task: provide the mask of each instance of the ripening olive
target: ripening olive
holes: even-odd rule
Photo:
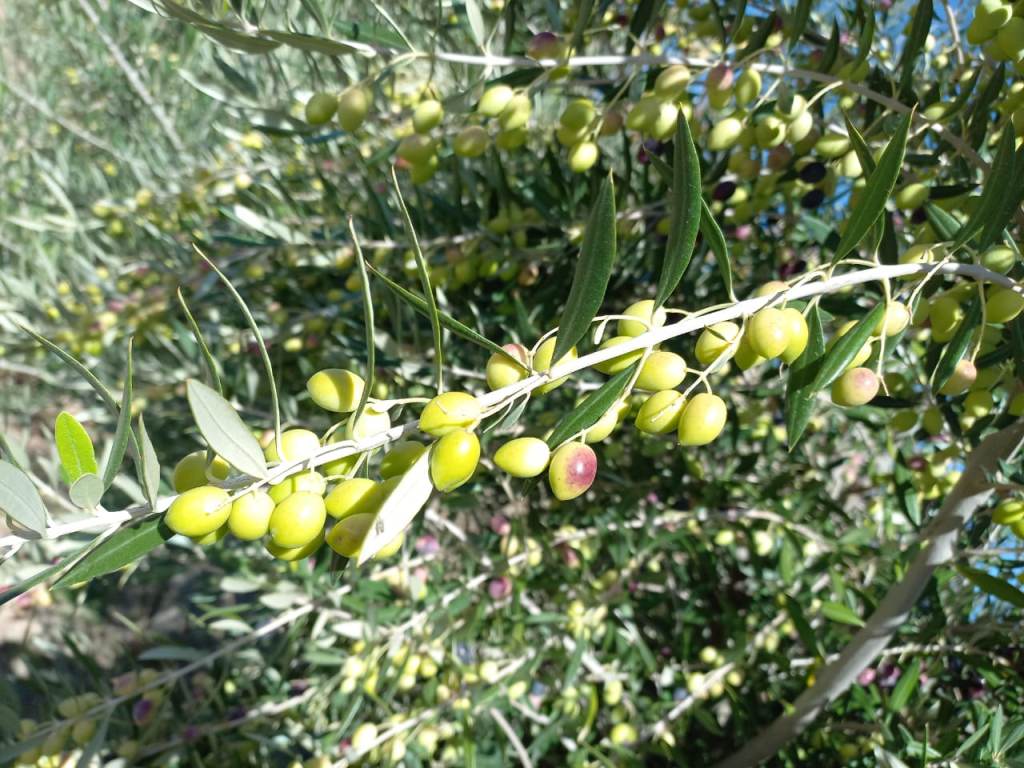
[[[785,349],[780,356],[786,364],[792,364],[805,351],[809,337],[809,330],[806,320],[801,312],[793,307],[786,307],[782,312],[788,324],[788,341]]]
[[[324,532],[322,529],[311,541],[300,547],[282,547],[269,539],[265,544],[265,548],[271,555],[277,559],[288,562],[292,562],[304,559],[315,553],[323,545],[325,538]]]
[[[281,445],[285,457],[278,456],[277,441],[273,440],[268,444],[265,450],[265,456],[268,461],[297,461],[310,458],[317,453],[320,447],[320,442],[318,436],[310,430],[302,429],[285,430],[281,435]]]
[[[605,361],[595,364],[594,368],[601,372],[609,375],[618,373],[627,368],[639,359],[643,354],[643,349],[638,349],[623,354]],[[624,336],[615,336],[604,341],[598,349],[602,350],[610,349],[630,341],[632,337]]]
[[[766,307],[755,313],[750,319],[745,333],[749,338],[750,348],[759,355],[768,359],[778,357],[786,350],[789,340],[789,332],[790,322],[781,310],[771,307]]]
[[[635,385],[640,389],[654,392],[672,389],[682,383],[686,374],[686,363],[680,355],[669,351],[655,350],[649,354],[641,367]]]
[[[363,394],[365,383],[362,377],[350,371],[342,369],[324,369],[311,376],[307,382],[307,390],[313,400],[319,407],[332,412],[348,413],[356,409]]]
[[[347,558],[353,558],[357,556],[361,548],[366,535],[375,518],[374,514],[364,514],[352,514],[338,521],[327,534],[326,539],[329,546],[337,553]]]
[[[486,90],[479,101],[477,108],[478,113],[487,117],[496,117],[500,115],[514,95],[513,91],[508,85],[500,84],[491,87]]]
[[[281,547],[290,548],[301,547],[313,540],[323,528],[326,518],[326,510],[323,497],[314,493],[300,491],[289,496],[275,507],[270,519],[269,534],[274,543]]]
[[[384,480],[404,474],[419,458],[428,447],[424,444],[411,440],[397,442],[382,458],[379,469],[379,473]]]
[[[699,362],[705,366],[709,366],[724,354],[728,354],[727,360],[735,352],[729,352],[730,348],[740,335],[740,327],[735,323],[727,321],[714,324],[704,329],[696,342],[695,354]]]
[[[462,129],[454,138],[452,143],[453,151],[458,157],[475,158],[480,156],[486,151],[489,139],[486,129],[477,125],[470,125]]]
[[[358,86],[353,86],[342,92],[338,100],[337,116],[340,126],[346,131],[350,132],[354,131],[362,124],[369,110],[371,95],[368,91]]]
[[[231,510],[230,495],[226,490],[212,486],[202,486],[185,491],[173,501],[165,516],[165,523],[172,531],[191,537],[202,537],[215,531],[227,521]]]
[[[474,426],[480,417],[481,407],[478,400],[473,396],[465,392],[451,391],[435,396],[423,409],[419,422],[419,430],[434,436],[442,436],[454,431]]]
[[[872,370],[862,367],[856,367],[846,371],[838,377],[832,385],[831,394],[833,403],[840,406],[856,406],[863,405],[869,402],[877,395],[880,384],[878,377]]]
[[[620,336],[639,336],[647,331],[664,326],[667,318],[666,310],[661,307],[655,309],[655,302],[651,300],[640,300],[627,307],[622,314],[632,319],[619,319],[617,331]]]
[[[338,106],[338,100],[336,96],[332,94],[323,92],[317,92],[312,95],[305,105],[305,117],[307,122],[311,125],[321,125],[328,122],[333,116]]]
[[[557,337],[549,337],[536,350],[533,357],[533,367],[537,372],[546,373],[551,369],[567,363],[577,358],[577,352],[575,347],[571,348],[562,358],[552,365],[552,358],[557,341]],[[546,383],[537,388],[537,394],[544,394],[553,390],[565,382],[568,377],[566,376]]]
[[[418,133],[422,134],[427,133],[435,127],[442,121],[444,114],[444,110],[442,105],[438,100],[429,99],[421,102],[415,108],[412,119],[414,130]]]
[[[452,491],[467,482],[474,473],[480,458],[480,444],[475,432],[463,429],[458,429],[444,434],[430,449],[430,478],[435,487],[442,492]]]
[[[684,446],[699,446],[709,444],[719,436],[725,425],[727,418],[727,409],[724,401],[716,395],[709,393],[699,393],[685,403],[680,414],[677,433],[680,444]]]
[[[1018,499],[1004,499],[997,505],[992,514],[992,521],[998,524],[1011,525],[1024,520],[1024,500]]]
[[[175,491],[179,493],[205,485],[211,480],[223,480],[228,476],[230,468],[226,461],[215,455],[209,470],[209,479],[207,475],[207,451],[199,450],[185,456],[176,465],[173,474],[172,481]]]
[[[958,395],[964,392],[973,384],[977,377],[977,369],[973,362],[962,358],[957,364],[951,376],[942,386],[939,390],[940,394],[952,396]]]
[[[985,316],[986,322],[998,324],[1006,323],[1014,319],[1024,311],[1024,296],[1011,289],[1005,288],[993,288],[987,297],[985,305]]]
[[[570,500],[583,494],[590,488],[596,476],[597,468],[596,454],[590,446],[580,442],[570,442],[562,445],[552,453],[548,473],[549,484],[555,497],[562,501]]]
[[[243,540],[256,540],[268,533],[270,517],[275,507],[275,502],[266,491],[259,490],[253,490],[237,498],[232,504],[228,520],[228,526],[232,534]]]
[[[673,431],[677,427],[680,414],[685,404],[685,400],[681,393],[672,389],[657,392],[646,399],[640,408],[635,419],[635,425],[640,431],[651,434],[663,434]]]
[[[502,345],[502,348],[509,356],[493,353],[486,363],[485,373],[488,386],[492,391],[521,381],[528,375],[529,353],[525,346],[515,343]],[[516,364],[513,360],[519,361],[522,365]]]
[[[552,452],[546,442],[538,438],[532,437],[523,437],[508,441],[497,450],[494,456],[494,461],[497,466],[514,477],[525,478],[534,477],[542,473],[547,466]]]

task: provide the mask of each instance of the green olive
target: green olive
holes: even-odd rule
[[[560,125],[567,128],[575,130],[584,129],[590,125],[596,117],[596,110],[593,100],[586,98],[578,98],[570,102],[565,108],[561,114],[559,120]]]
[[[538,438],[532,437],[523,437],[508,441],[497,450],[494,456],[494,461],[497,466],[514,477],[525,478],[535,477],[542,473],[547,466],[550,458],[551,452],[546,442]]]
[[[189,537],[202,537],[215,531],[227,521],[231,511],[230,495],[226,490],[212,486],[202,486],[185,491],[174,500],[166,513],[165,522],[171,530]]]
[[[987,296],[985,306],[985,318],[987,323],[1003,324],[1009,322],[1021,314],[1024,309],[1024,296],[1011,289],[1005,288],[995,288]]]
[[[345,131],[353,132],[362,124],[369,110],[372,95],[365,88],[354,86],[343,91],[338,100],[337,116],[339,124]]]
[[[512,97],[501,112],[498,118],[501,129],[505,131],[517,130],[526,126],[532,110],[532,104],[529,96],[526,92],[516,94]]]
[[[677,64],[666,67],[661,71],[655,81],[654,90],[656,95],[663,99],[676,100],[684,93],[691,77],[690,71],[685,65]]]
[[[513,97],[514,93],[512,89],[506,85],[501,84],[490,87],[486,90],[478,103],[477,110],[478,113],[487,117],[496,117],[500,115]]]
[[[583,173],[591,169],[596,163],[600,153],[596,143],[588,141],[582,141],[571,147],[568,156],[568,162],[570,170],[575,173]]]
[[[454,431],[474,426],[480,420],[481,408],[479,402],[474,396],[465,392],[451,391],[435,396],[424,408],[419,419],[419,429],[428,434],[439,437]]]
[[[205,485],[211,480],[223,480],[229,475],[230,467],[221,457],[215,455],[209,469],[209,478],[207,474],[207,453],[204,449],[189,454],[182,458],[176,465],[173,473],[172,482],[175,492],[180,493]]]
[[[656,350],[649,354],[641,367],[635,385],[640,389],[654,392],[672,389],[682,383],[686,374],[686,365],[684,359],[679,355],[670,351]]]
[[[273,542],[281,547],[290,548],[302,547],[310,542],[322,531],[326,518],[326,509],[323,497],[314,493],[301,491],[292,494],[276,506],[271,516],[269,527],[269,534]]]
[[[455,137],[452,144],[453,150],[458,157],[475,158],[480,156],[486,151],[489,139],[486,129],[481,126],[471,125],[462,129]]]
[[[556,368],[578,358],[577,352],[574,346],[558,361],[552,366],[552,358],[557,341],[557,337],[550,337],[539,346],[533,356],[533,366],[536,371],[545,373],[554,367]],[[536,389],[538,394],[544,394],[562,385],[569,378],[565,376],[548,382]]]
[[[727,409],[724,401],[716,395],[709,393],[699,393],[685,403],[680,414],[677,433],[680,444],[684,446],[700,446],[708,444],[715,440],[721,433],[727,420]]]
[[[400,141],[396,151],[398,157],[413,165],[427,163],[436,153],[436,147],[434,142],[430,137],[416,133],[405,137]]]
[[[528,375],[529,351],[521,344],[511,343],[503,345],[502,349],[509,355],[507,356],[497,353],[492,354],[486,363],[485,373],[488,386],[491,390],[496,390],[523,380]],[[519,361],[522,365],[515,364],[509,357]]]
[[[646,399],[640,408],[635,420],[635,425],[640,431],[651,434],[663,434],[673,431],[677,427],[680,414],[686,401],[680,392],[671,389],[657,392]]]
[[[352,478],[338,484],[328,495],[325,500],[325,507],[328,514],[337,519],[342,519],[351,515],[360,514],[375,514],[382,500],[381,484],[366,478]]]
[[[992,514],[992,519],[994,523],[1005,525],[1011,525],[1024,520],[1024,500],[1018,499],[1005,499],[997,505]]]
[[[724,354],[733,355],[729,351],[732,344],[736,342],[741,333],[740,328],[736,323],[726,321],[714,324],[704,329],[696,342],[695,355],[700,363],[705,366],[709,366]]]
[[[365,384],[364,380],[358,375],[350,371],[341,369],[324,369],[314,374],[307,382],[307,390],[315,403],[323,409],[334,412],[347,413],[355,410],[362,396]]]
[[[570,442],[562,445],[553,452],[548,470],[549,485],[555,497],[561,501],[571,500],[585,493],[590,487],[596,477],[597,467],[597,459],[594,450],[587,444],[576,442]]]
[[[317,92],[312,95],[305,105],[305,117],[307,122],[311,125],[321,125],[326,123],[333,117],[338,106],[338,98],[332,94],[323,92]]]
[[[227,524],[223,524],[216,530],[204,535],[191,537],[192,541],[199,546],[209,546],[222,540],[228,534],[229,529]]]
[[[940,394],[952,396],[959,395],[966,391],[975,381],[977,377],[977,369],[973,362],[962,358],[957,364],[952,375],[939,390]]]
[[[316,454],[320,448],[320,441],[318,436],[310,430],[302,429],[285,430],[281,435],[281,445],[285,457],[279,457],[276,440],[271,441],[265,450],[266,459],[273,462],[284,461],[297,461],[307,459]]]
[[[415,463],[428,447],[418,441],[408,440],[395,443],[382,458],[378,471],[382,478],[386,479],[402,475]]]
[[[638,336],[650,330],[664,326],[667,318],[666,310],[660,307],[655,310],[655,302],[651,300],[642,300],[632,304],[621,313],[627,317],[618,321],[618,335],[623,336]]]
[[[459,487],[469,480],[475,471],[480,457],[480,443],[475,433],[464,429],[458,429],[444,434],[430,449],[430,475],[432,483],[440,492],[449,492]]]
[[[928,317],[930,322],[933,340],[940,342],[950,341],[964,317],[964,312],[958,300],[952,296],[945,295],[935,298],[928,304]]]
[[[618,373],[627,368],[642,357],[643,353],[643,349],[638,349],[623,354],[605,361],[595,364],[594,368],[601,372],[609,375]],[[605,350],[610,349],[630,341],[632,337],[626,336],[615,336],[606,340],[600,345],[599,350]]]
[[[277,559],[288,562],[297,561],[308,557],[316,552],[324,544],[325,537],[322,529],[312,540],[303,546],[290,548],[286,547],[282,547],[270,540],[266,541],[265,548],[270,554]]]
[[[232,504],[228,520],[228,526],[232,534],[241,540],[255,540],[260,538],[268,532],[271,515],[275,507],[275,502],[266,491],[259,490],[253,490],[239,497]]]
[[[750,318],[745,333],[748,338],[751,349],[759,355],[767,359],[772,359],[779,356],[786,350],[789,340],[790,321],[781,310],[771,307],[767,307],[758,311]]]
[[[909,309],[904,303],[897,301],[891,301],[883,315],[876,324],[872,331],[872,335],[879,336],[883,333],[887,337],[891,337],[900,333],[910,324],[911,318]]]
[[[412,119],[413,127],[416,132],[422,134],[427,133],[435,127],[442,121],[444,114],[443,106],[438,100],[429,99],[421,102],[415,108]]]
[[[342,519],[335,523],[327,534],[326,540],[331,549],[346,558],[353,558],[358,555],[366,535],[375,518],[375,514],[353,514]]]
[[[831,387],[831,395],[833,403],[840,406],[856,406],[863,405],[871,401],[878,393],[880,383],[878,378],[872,370],[862,367],[856,367],[846,371],[837,378]]]

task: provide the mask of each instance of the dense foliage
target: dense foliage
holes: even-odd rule
[[[330,2],[14,1],[0,7],[0,348],[0,763],[18,765],[470,765],[1024,765],[1020,627],[1024,481],[1016,451],[1024,437],[1024,270],[1018,245],[1024,220],[1024,4],[848,2],[510,0]]]

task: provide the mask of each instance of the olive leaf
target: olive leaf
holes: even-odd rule
[[[138,421],[139,439],[141,446],[141,465],[139,474],[144,493],[151,507],[155,509],[160,485],[160,464],[153,445],[145,425],[143,416],[140,412]]]
[[[95,474],[90,472],[80,475],[71,485],[69,491],[69,499],[77,506],[84,509],[93,509],[100,501],[105,490],[102,480]]]
[[[813,304],[808,314],[808,343],[804,351],[790,367],[787,383],[785,407],[787,441],[790,452],[796,446],[804,432],[813,412],[815,394],[817,390],[812,385],[825,350],[824,334],[818,304]]]
[[[610,378],[599,388],[591,393],[574,409],[563,415],[546,439],[549,446],[554,448],[597,422],[620,397],[625,390],[640,362],[636,362]]]
[[[83,475],[89,473],[94,474],[98,472],[94,446],[88,434],[75,417],[66,411],[62,411],[55,420],[54,436],[58,455],[68,483],[72,484]]]
[[[885,311],[885,303],[880,303],[863,317],[844,335],[838,338],[832,346],[824,355],[811,384],[811,390],[819,390],[832,384],[846,369],[869,338]]]
[[[700,164],[685,115],[681,110],[678,115],[674,141],[671,195],[670,200],[670,225],[664,260],[655,297],[655,304],[660,307],[676,289],[690,262],[701,221],[702,206]]]
[[[1016,607],[1024,609],[1024,592],[1006,581],[983,571],[967,566],[956,566],[959,573],[984,592]]]
[[[164,524],[162,516],[152,516],[146,519],[123,526],[107,539],[103,541],[65,573],[55,582],[54,586],[68,586],[85,582],[97,577],[117,570],[133,562],[162,544],[175,534]]]
[[[189,379],[186,384],[187,398],[198,429],[210,447],[229,464],[248,476],[260,478],[266,477],[266,465],[263,452],[256,438],[232,406],[213,389],[194,379]]]
[[[366,534],[359,553],[358,564],[362,565],[373,557],[377,552],[390,543],[407,527],[425,505],[433,490],[429,469],[431,449],[423,452],[406,472],[384,500]]]
[[[9,462],[0,460],[0,510],[20,525],[41,536],[45,534],[47,518],[47,512],[38,491],[29,476]]]
[[[127,450],[129,437],[135,439],[131,426],[131,412],[133,385],[133,369],[132,358],[133,340],[130,336],[128,343],[127,351],[125,381],[115,434],[111,450],[104,468],[102,476],[102,482],[105,489],[109,488],[120,468]]]
[[[996,240],[1010,219],[1019,200],[1020,175],[1022,169],[1017,167],[1015,147],[1015,133],[1006,129],[1001,138],[980,198],[976,207],[965,225],[958,232],[952,246],[954,250],[977,236],[979,248],[985,248]]]

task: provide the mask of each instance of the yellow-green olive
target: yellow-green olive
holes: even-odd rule
[[[321,125],[327,123],[333,116],[338,106],[338,101],[336,96],[332,94],[323,92],[317,92],[312,95],[305,105],[305,117],[308,124],[315,125]]]
[[[430,449],[430,475],[432,483],[440,492],[449,492],[464,484],[472,477],[480,458],[480,444],[475,432],[463,429],[459,429],[444,434]]]
[[[552,358],[557,341],[557,337],[550,337],[540,344],[533,357],[533,366],[536,371],[545,373],[552,369],[571,361],[577,359],[577,352],[575,347],[571,348],[561,359],[552,365]],[[553,390],[565,382],[569,377],[565,376],[548,382],[536,389],[538,394],[544,394]]]
[[[228,476],[230,468],[226,461],[215,455],[209,469],[209,478],[207,474],[207,451],[199,450],[185,456],[176,464],[173,474],[172,481],[175,492],[180,493],[205,485],[211,480],[223,480]]]
[[[343,91],[338,100],[337,115],[339,124],[345,131],[352,132],[359,128],[368,113],[372,96],[365,88],[354,86]]]
[[[275,507],[275,502],[266,491],[259,490],[253,490],[237,498],[232,504],[228,520],[228,526],[232,534],[241,540],[255,540],[260,538],[268,532],[271,515]]]
[[[738,324],[728,321],[713,324],[703,330],[696,343],[695,354],[699,362],[705,366],[709,366],[724,354],[731,356],[735,353],[729,351],[733,344],[738,338],[741,332]]]
[[[550,449],[546,442],[538,438],[532,437],[522,437],[508,441],[497,450],[494,456],[495,465],[515,477],[526,478],[534,477],[542,473],[547,466],[551,455]]]
[[[282,547],[270,540],[266,542],[265,547],[268,552],[277,559],[288,562],[297,561],[308,557],[316,552],[323,545],[325,538],[324,532],[322,529],[311,541],[300,547],[291,547],[293,548]]]
[[[867,368],[857,367],[846,371],[837,378],[831,387],[831,395],[833,403],[840,406],[856,406],[863,405],[869,402],[877,395],[880,384],[879,379],[873,371]]]
[[[424,408],[419,419],[419,429],[428,434],[439,437],[454,431],[474,426],[480,418],[481,406],[475,397],[465,392],[451,391],[435,396]]]
[[[338,484],[327,496],[325,500],[325,507],[328,514],[337,519],[341,519],[356,514],[375,514],[379,507],[382,500],[381,484],[367,478],[352,478]]]
[[[620,336],[638,336],[649,330],[662,327],[665,323],[667,318],[666,310],[660,307],[655,310],[655,302],[651,300],[642,300],[632,304],[621,313],[627,317],[618,321],[617,331]]]
[[[285,430],[281,435],[281,443],[284,456],[282,457],[278,454],[277,441],[272,439],[264,451],[267,461],[296,461],[309,458],[316,454],[321,446],[318,436],[310,430],[302,429]]]
[[[226,490],[212,486],[201,486],[184,492],[173,501],[165,516],[165,522],[171,530],[189,537],[202,537],[215,531],[227,521],[231,511],[230,495]]]
[[[346,424],[345,433],[346,439],[361,440],[383,433],[390,429],[391,425],[390,414],[385,410],[378,410],[368,405],[359,416],[358,421],[352,416]]]
[[[679,391],[669,389],[657,392],[646,399],[639,409],[634,423],[637,428],[643,432],[651,434],[663,434],[671,432],[677,427],[680,414],[685,403],[683,396]]]
[[[313,400],[319,407],[332,412],[346,413],[356,410],[364,390],[365,382],[360,376],[350,371],[342,369],[324,369],[314,374],[307,382],[307,390]]]
[[[669,390],[677,386],[684,380],[686,373],[686,365],[684,359],[679,355],[670,351],[656,350],[649,354],[641,367],[636,382],[638,388],[651,391]]]
[[[642,357],[643,353],[643,349],[638,349],[623,354],[605,361],[595,364],[594,368],[603,373],[611,375],[619,372],[627,368]],[[603,350],[611,349],[617,346],[630,341],[632,337],[626,336],[616,336],[605,340],[598,349]]]
[[[716,395],[709,393],[699,393],[685,403],[680,414],[677,433],[680,444],[686,446],[700,446],[708,444],[715,440],[721,433],[727,420],[727,409],[723,400]]]
[[[486,381],[490,390],[496,390],[523,380],[528,374],[529,351],[523,345],[515,343],[502,345],[502,349],[509,355],[503,355],[496,352],[488,359],[485,370]],[[520,365],[512,360],[519,361]]]
[[[269,527],[269,534],[274,543],[281,547],[290,548],[301,547],[313,540],[323,528],[326,518],[326,510],[323,497],[314,493],[301,491],[292,494],[276,506],[271,516]]]
[[[424,444],[411,440],[395,443],[387,453],[383,456],[378,470],[381,477],[385,479],[402,475],[415,463],[427,448]]]
[[[327,544],[337,553],[347,558],[353,558],[358,555],[366,535],[375,517],[373,514],[353,514],[342,519],[333,525],[326,537]]]
[[[781,310],[771,307],[766,307],[755,313],[750,319],[745,332],[752,350],[759,355],[767,359],[772,359],[779,356],[785,351],[789,341],[789,334],[790,322]]]

